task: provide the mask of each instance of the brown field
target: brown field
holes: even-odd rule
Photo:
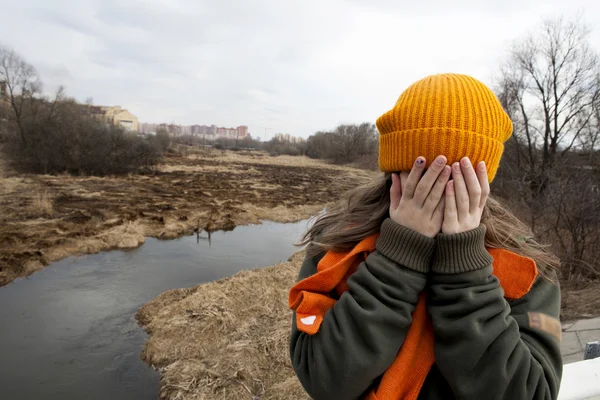
[[[169,155],[153,174],[118,177],[85,177],[38,175],[14,175],[0,165],[0,286],[7,284],[18,277],[27,276],[51,262],[73,255],[78,255],[118,248],[130,248],[140,246],[147,236],[168,239],[193,233],[194,229],[217,230],[230,230],[236,226],[268,220],[280,222],[289,222],[307,218],[319,212],[325,204],[334,200],[353,185],[368,180],[369,173],[350,168],[334,166],[302,157],[270,157],[264,153],[201,152],[180,147],[180,151]]]

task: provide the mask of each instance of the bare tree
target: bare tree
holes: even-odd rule
[[[3,82],[5,88],[7,101],[12,112],[8,114],[9,120],[17,125],[19,135],[23,145],[27,144],[27,138],[25,124],[28,119],[35,118],[36,112],[39,105],[39,98],[42,86],[41,81],[34,67],[26,62],[14,51],[6,47],[0,46],[0,82]]]
[[[358,157],[367,154],[373,150],[377,143],[377,133],[375,125],[368,123],[363,123],[359,125],[341,125],[337,127],[333,133],[338,153],[338,162],[352,162]]]
[[[598,191],[600,180],[596,170],[588,165],[577,165],[573,162],[563,163],[558,175],[547,192],[549,209],[553,211],[547,214],[547,225],[551,229],[553,241],[561,255],[564,277],[569,280],[584,278],[585,279],[595,279],[600,278],[600,266],[598,259],[600,252],[600,198]]]
[[[596,160],[596,153],[600,151],[600,99],[593,105],[592,112],[592,117],[590,122],[586,128],[582,133],[581,137],[579,138],[580,146],[585,152],[589,154],[589,161],[591,166]]]
[[[514,124],[514,135],[506,145],[498,182],[493,183],[505,193],[515,193],[509,200],[522,218],[527,219],[537,237],[553,245],[563,264],[562,277],[568,280],[581,279],[594,279],[600,277],[600,221],[598,188],[600,184],[597,177],[600,166],[596,156],[600,142],[600,59],[598,53],[590,47],[588,27],[578,18],[567,21],[562,18],[544,21],[540,29],[513,44],[508,60],[501,70],[498,95]]]
[[[590,31],[579,17],[569,22],[560,18],[545,21],[539,32],[530,34],[523,40],[516,42],[512,49],[510,57],[501,72],[499,97],[513,120],[515,129],[514,140],[518,142],[519,153],[517,163],[529,174],[533,190],[543,190],[546,185],[547,174],[551,171],[557,159],[562,157],[580,142],[582,135],[591,129],[595,108],[600,98],[599,59],[597,52],[590,47],[589,40]]]

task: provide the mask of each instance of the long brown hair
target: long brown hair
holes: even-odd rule
[[[342,251],[348,251],[363,239],[379,232],[380,226],[389,215],[391,178],[391,174],[387,173],[367,184],[356,188],[349,192],[345,199],[331,206],[322,214],[317,217],[311,227],[304,234],[299,245],[313,244],[308,249],[310,256],[329,250]],[[538,269],[543,276],[553,281],[553,273],[560,265],[559,259],[547,251],[545,246],[538,243],[534,238],[531,230],[512,213],[491,196],[487,200],[482,217],[482,222],[486,227],[485,245],[489,248],[502,248],[535,260]]]

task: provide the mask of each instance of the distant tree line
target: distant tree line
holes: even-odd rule
[[[363,123],[359,125],[341,125],[332,131],[324,131],[318,132],[308,138],[306,149],[306,155],[311,158],[322,159],[338,164],[353,164],[357,163],[361,166],[370,169],[377,169],[378,143],[378,133],[374,124],[370,123]]]
[[[370,123],[350,124],[341,125],[331,131],[320,131],[311,136],[305,141],[288,141],[276,136],[265,143],[248,137],[240,139],[226,138],[219,138],[212,141],[192,136],[183,136],[172,138],[173,142],[189,145],[206,145],[218,149],[237,151],[246,150],[262,150],[273,156],[283,155],[298,156],[306,156],[316,159],[320,159],[337,164],[354,164],[360,167],[371,169],[377,169],[378,135],[375,125]]]
[[[144,138],[124,131],[121,127],[115,126],[93,116],[88,104],[81,104],[66,96],[63,88],[59,89],[52,99],[42,95],[42,83],[34,67],[26,62],[13,50],[0,46],[0,140],[2,155],[17,171],[33,173],[62,173],[98,175],[119,174],[142,171],[151,168],[158,163],[168,145],[168,135],[158,135],[154,137]]]

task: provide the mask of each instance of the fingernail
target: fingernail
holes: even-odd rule
[[[471,165],[470,161],[468,157],[463,157],[465,158],[461,159],[461,162],[464,167],[469,167]]]
[[[486,169],[485,163],[486,162],[482,161],[478,163],[478,167],[481,171],[485,171]]]
[[[453,164],[453,168],[455,172],[459,172],[459,173],[461,172],[460,165],[458,162],[456,162]]]
[[[442,174],[445,175],[446,175],[450,174],[451,170],[451,168],[449,166],[445,166],[442,171]]]
[[[444,165],[446,162],[446,161],[445,157],[440,157],[436,158],[436,164],[440,166]]]
[[[420,158],[417,158],[416,163],[417,166],[421,166],[424,165],[425,161],[422,157],[418,157]]]
[[[454,183],[452,180],[448,182],[448,189],[451,191],[455,190],[454,189]]]

